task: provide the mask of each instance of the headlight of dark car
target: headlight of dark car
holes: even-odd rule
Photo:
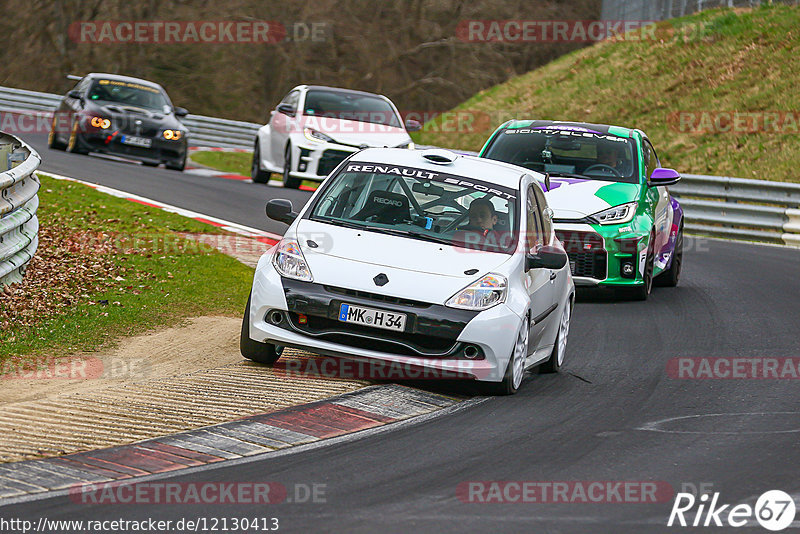
[[[102,117],[96,116],[92,116],[90,120],[91,126],[102,129],[108,129],[111,127],[111,123],[110,119]]]
[[[183,136],[183,132],[181,130],[165,129],[162,135],[165,139],[170,140],[179,140]]]

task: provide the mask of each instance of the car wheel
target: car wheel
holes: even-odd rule
[[[571,302],[568,300],[565,305],[561,317],[559,321],[558,332],[550,358],[539,366],[539,373],[554,373],[559,372],[564,361],[566,351],[571,318]]]
[[[78,154],[86,154],[89,152],[82,148],[80,136],[78,132],[79,128],[79,124],[77,119],[74,120],[69,139],[66,148],[67,152]]]
[[[63,142],[58,141],[56,133],[57,127],[57,118],[58,117],[54,116],[51,127],[51,129],[48,135],[48,139],[47,144],[50,149],[59,150],[65,150],[66,146]]]
[[[291,163],[291,145],[287,145],[285,153],[284,165],[283,174],[283,181],[284,187],[294,189],[298,189],[301,183],[301,179],[297,178],[290,177]]]
[[[251,178],[254,183],[267,184],[271,177],[271,172],[262,170],[260,167],[260,150],[259,145],[257,142],[254,147],[251,171]]]
[[[633,300],[646,301],[651,292],[653,283],[654,258],[655,254],[654,245],[655,241],[654,236],[651,236],[650,243],[648,249],[645,265],[643,284],[635,288],[633,292]]]
[[[185,168],[187,157],[186,154],[180,161],[172,162],[165,162],[165,168],[172,170],[180,171],[182,172]]]
[[[502,382],[489,384],[487,388],[489,394],[496,395],[513,395],[518,391],[524,377],[525,369],[525,364],[528,352],[529,336],[529,318],[524,318],[518,332],[512,353],[506,368]]]
[[[275,363],[279,358],[282,352],[282,347],[278,348],[274,344],[258,342],[250,338],[249,331],[249,323],[251,299],[249,296],[247,303],[243,319],[240,337],[240,351],[243,357],[255,362],[270,365]]]
[[[659,275],[654,281],[657,286],[668,287],[676,287],[679,282],[682,268],[683,246],[683,225],[680,226],[676,237],[676,241],[671,264],[669,269]]]

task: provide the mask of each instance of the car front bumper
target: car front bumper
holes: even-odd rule
[[[292,146],[292,168],[289,176],[305,180],[322,181],[333,171],[340,162],[352,154],[359,151],[359,147],[329,143],[312,144],[307,142]]]
[[[447,308],[442,305],[403,300],[378,294],[356,292],[321,284],[295,281],[282,278],[269,263],[262,261],[257,271],[251,299],[250,336],[257,341],[309,350],[321,354],[351,359],[388,362],[412,369],[420,368],[435,371],[430,377],[447,379],[462,378],[496,382],[502,380],[522,318],[503,303],[481,312],[474,312]],[[407,317],[405,332],[401,333],[336,321],[339,306],[344,303],[376,309],[404,313]],[[467,347],[477,348],[478,356],[471,359],[466,356]],[[305,316],[306,324],[300,325],[300,313]],[[281,321],[276,324],[275,313],[282,315]]]
[[[580,223],[557,223],[555,230],[569,257],[571,271],[576,285],[585,287],[598,286],[636,286],[644,283],[644,270],[646,259],[649,233],[636,233],[627,231],[631,225],[611,225],[599,228],[593,225]]]
[[[113,135],[109,133],[96,132],[98,133],[84,133],[79,137],[84,148],[90,151],[124,157],[150,163],[181,162],[186,157],[188,144],[185,137],[178,141],[167,140],[160,137],[151,137],[151,147],[143,147],[121,143],[121,134]]]

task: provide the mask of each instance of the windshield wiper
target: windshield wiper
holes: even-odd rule
[[[372,226],[366,226],[361,228],[363,228],[381,233],[405,237],[411,237],[443,244],[452,245],[453,243],[448,239],[410,230],[405,230]]]

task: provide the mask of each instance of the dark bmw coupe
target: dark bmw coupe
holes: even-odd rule
[[[187,129],[180,120],[188,114],[187,110],[173,106],[165,90],[158,84],[141,79],[111,74],[91,73],[80,79],[78,83],[61,101],[54,115],[48,142],[49,148],[84,154],[91,152],[111,154],[137,160],[146,165],[154,166],[164,163],[168,169],[184,170],[187,154]]]

